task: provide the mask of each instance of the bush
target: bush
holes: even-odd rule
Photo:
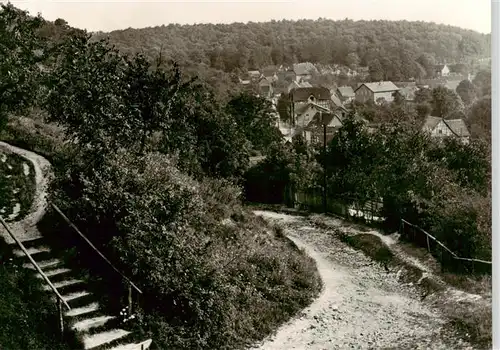
[[[96,243],[136,281],[144,292],[142,307],[142,329],[149,330],[160,348],[230,348],[241,347],[252,341],[260,340],[310,302],[320,289],[320,281],[313,261],[290,245],[286,238],[278,238],[259,220],[244,211],[238,199],[239,190],[223,180],[207,179],[198,182],[178,170],[174,161],[164,155],[154,154],[139,157],[123,151],[106,159],[99,168],[85,173],[79,169],[80,180],[72,185],[79,190],[69,195],[58,190],[54,198],[92,241]],[[70,189],[65,178],[59,188]],[[231,218],[239,219],[236,224]],[[75,177],[66,180],[74,181]]]

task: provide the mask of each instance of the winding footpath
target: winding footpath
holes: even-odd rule
[[[50,180],[53,175],[51,165],[47,159],[33,152],[22,149],[0,141],[0,151],[7,153],[15,153],[23,157],[33,164],[35,172],[36,190],[31,209],[28,215],[22,220],[10,223],[9,227],[16,237],[22,241],[31,240],[42,237],[36,226],[45,213],[47,206],[47,191]],[[0,233],[6,240],[8,244],[15,243],[0,224]]]
[[[285,229],[286,235],[315,260],[324,284],[322,295],[297,317],[281,327],[275,335],[266,340],[258,348],[264,350],[311,349],[473,349],[468,344],[443,330],[446,320],[438,311],[420,301],[420,294],[411,286],[401,285],[395,273],[387,273],[383,268],[361,253],[347,246],[326,231],[309,225],[305,218],[265,211],[257,211],[254,213],[269,220],[281,222]]]

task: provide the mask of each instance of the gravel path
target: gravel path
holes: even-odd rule
[[[9,227],[20,241],[35,239],[41,236],[36,227],[36,225],[43,216],[47,206],[47,189],[51,175],[52,177],[51,165],[45,158],[37,154],[8,144],[0,141],[0,150],[20,155],[33,164],[35,171],[36,191],[30,212],[23,220],[15,222],[9,224]],[[0,234],[6,239],[8,243],[14,243],[4,228],[0,224]]]
[[[282,222],[289,238],[316,260],[319,272],[324,282],[324,288],[318,299],[297,318],[282,326],[275,335],[261,344],[260,349],[469,349],[463,341],[445,335],[442,329],[446,321],[439,313],[420,301],[419,294],[413,287],[401,285],[394,273],[387,273],[383,268],[361,253],[347,246],[326,231],[311,226],[304,218],[264,211],[255,211],[257,215]]]

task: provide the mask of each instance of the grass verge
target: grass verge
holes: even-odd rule
[[[36,188],[34,167],[32,163],[24,158],[16,154],[4,152],[0,151],[0,214],[6,218],[6,221],[20,220],[28,214],[32,205]]]

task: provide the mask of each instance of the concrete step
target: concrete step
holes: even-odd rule
[[[152,343],[152,339],[149,339],[140,343],[129,344],[119,345],[110,349],[111,350],[148,350]]]
[[[89,329],[100,327],[104,325],[109,321],[115,318],[114,316],[99,316],[97,317],[90,318],[88,319],[84,319],[75,323],[71,328],[79,332],[85,332],[91,330]]]
[[[75,300],[79,298],[85,297],[91,294],[90,292],[86,291],[80,291],[76,292],[70,293],[66,295],[63,295],[63,299],[67,302],[69,302]]]
[[[61,289],[65,287],[72,286],[74,285],[83,283],[84,281],[76,279],[68,279],[70,280],[65,280],[54,283],[53,284],[56,289]],[[46,284],[43,287],[43,289],[47,291],[51,291],[52,290],[50,286]]]
[[[70,310],[65,313],[65,316],[74,317],[83,315],[89,313],[93,312],[99,309],[99,305],[96,301],[92,303],[82,307],[76,308]]]
[[[38,262],[37,263],[39,267],[43,270],[53,267],[58,266],[56,265],[62,264],[62,261],[58,259],[48,259],[50,260],[45,260]],[[35,268],[31,262],[27,262],[27,263],[22,264],[23,268],[27,268],[35,270]]]
[[[49,247],[44,246],[40,246],[38,247],[30,247],[26,249],[29,254],[32,255],[38,254],[41,253],[49,252],[51,251]],[[13,250],[13,254],[17,256],[18,257],[24,257],[26,256],[24,252],[20,249],[19,248]]]
[[[71,269],[65,268],[55,268],[57,269],[53,269],[44,271],[44,272],[48,278],[58,275],[65,274],[71,272]],[[44,278],[39,274],[35,275],[39,278]]]
[[[82,341],[84,345],[84,349],[92,349],[100,346],[104,344],[110,343],[114,341],[124,337],[130,334],[131,332],[121,329],[114,329],[105,332],[93,334],[91,335],[87,335],[83,337]]]

